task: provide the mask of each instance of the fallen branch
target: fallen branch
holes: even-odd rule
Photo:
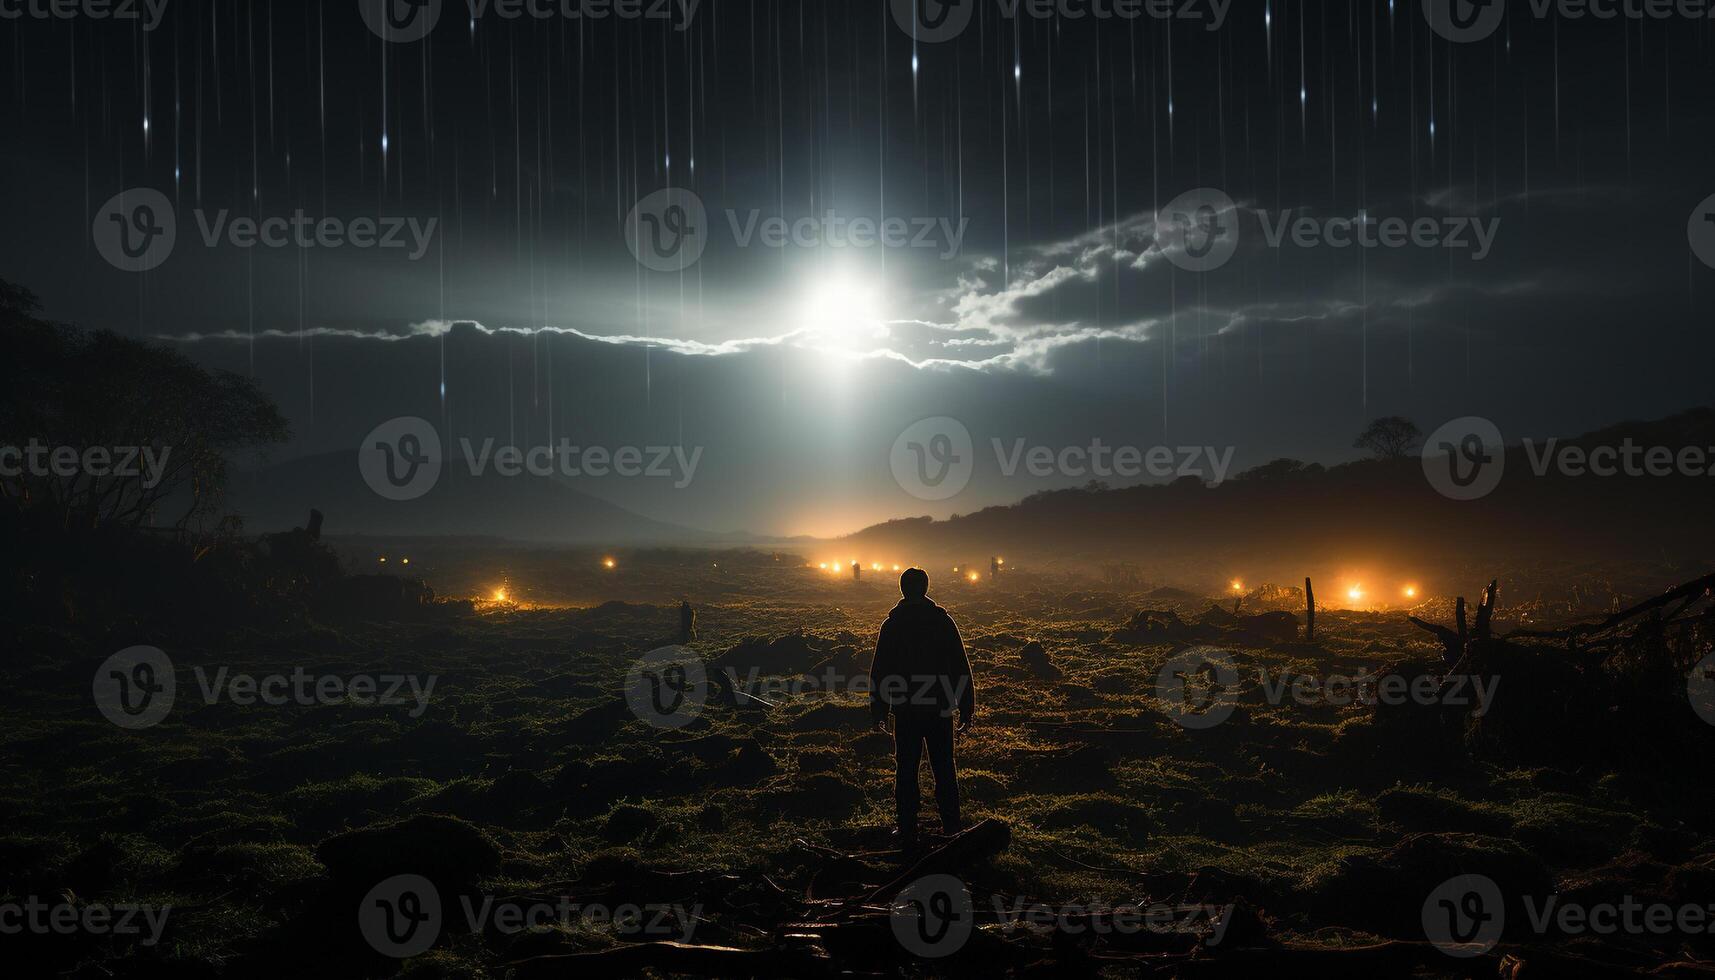
[[[864,896],[857,904],[886,904],[902,890],[920,877],[935,874],[953,874],[971,864],[998,854],[1009,846],[1011,838],[1010,827],[1004,822],[993,818],[985,820],[953,837],[945,844],[927,853],[903,873]]]
[[[774,948],[757,950],[663,941],[625,945],[597,952],[537,956],[511,963],[514,980],[561,980],[566,977],[593,978],[633,978],[650,969],[661,973],[721,977],[805,977],[829,974],[830,962],[803,951]]]

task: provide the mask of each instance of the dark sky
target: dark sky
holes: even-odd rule
[[[1582,19],[1515,1],[1489,36],[1455,43],[1436,34],[1418,0],[1158,3],[1186,17],[1118,16],[1146,5],[1071,0],[1041,8],[995,0],[921,9],[914,39],[909,0],[722,0],[637,6],[537,0],[539,16],[504,17],[517,3],[452,0],[393,12],[428,36],[387,42],[368,27],[358,0],[168,0],[156,24],[82,16],[1,18],[6,235],[0,238],[0,275],[38,291],[53,317],[176,342],[198,361],[254,375],[280,400],[296,431],[282,457],[356,447],[364,433],[397,415],[430,418],[450,440],[701,446],[704,463],[689,488],[653,481],[583,480],[583,488],[655,517],[715,529],[829,533],[892,516],[963,512],[1089,477],[1005,475],[990,445],[1230,446],[1238,469],[1284,455],[1339,462],[1367,418],[1401,413],[1428,430],[1457,415],[1492,418],[1507,438],[1570,433],[1708,402],[1714,274],[1687,241],[1715,189],[1710,90],[1715,21],[1700,17]],[[922,501],[903,490],[888,467],[896,436],[928,415],[958,418],[976,441],[976,478],[950,500]],[[1156,239],[1158,209],[1197,187],[1230,197],[1237,252],[1218,269],[1183,269]],[[97,242],[111,197],[146,187],[162,193],[177,231],[170,254],[148,272],[116,269]],[[648,269],[627,245],[632,208],[672,186],[702,202],[700,259],[682,269]],[[301,213],[309,220],[405,222],[400,248],[204,241],[205,226]],[[1294,219],[1429,220],[1455,247],[1312,247],[1267,237],[1290,208]],[[828,215],[899,220],[911,239],[897,247],[855,247],[822,234],[772,247],[750,224]],[[1493,231],[1481,251],[1470,223]]]

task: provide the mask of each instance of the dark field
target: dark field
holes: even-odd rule
[[[0,876],[14,899],[168,909],[160,937],[5,935],[21,976],[632,976],[673,971],[754,975],[1253,975],[1264,972],[1494,977],[1514,955],[1540,976],[1625,974],[1715,955],[1707,929],[1612,935],[1534,927],[1530,910],[1544,901],[1707,907],[1715,895],[1715,839],[1706,764],[1712,731],[1687,704],[1686,671],[1710,649],[1704,625],[1627,638],[1597,667],[1552,645],[1504,645],[1504,655],[1453,672],[1472,679],[1424,704],[1342,697],[1341,678],[1448,674],[1439,643],[1398,611],[1320,611],[1314,642],[1303,640],[1301,598],[1287,591],[1247,597],[1240,619],[1206,612],[1216,600],[1144,587],[1122,593],[1046,571],[933,588],[963,628],[978,686],[977,725],[958,745],[967,821],[1003,820],[1010,833],[949,868],[971,893],[978,931],[946,956],[912,956],[875,889],[910,867],[891,847],[891,738],[871,730],[859,682],[894,592],[890,573],[853,583],[783,553],[633,554],[601,570],[597,554],[417,558],[462,596],[508,588],[508,603],[442,604],[403,618],[238,630],[216,644],[115,636],[102,648],[49,631],[33,633],[5,666]],[[676,642],[678,594],[698,605],[696,653],[724,683],[697,688],[681,728],[626,707],[627,673],[647,651]],[[91,679],[106,656],[137,641],[161,646],[175,667],[176,703],[163,722],[137,731],[109,724],[91,703]],[[1461,874],[1496,881],[1508,908],[1501,944],[1472,958],[1448,957],[1424,918],[1436,889]],[[442,906],[432,949],[402,960],[379,954],[359,924],[379,885],[403,874],[432,883]],[[208,704],[201,687],[217,677],[291,675],[296,668],[313,677],[402,677],[393,705],[336,695],[316,703],[241,704],[234,686]],[[1172,656],[1218,646],[1238,678],[1229,717],[1208,727],[1161,698],[1156,677]],[[553,591],[598,592],[607,574],[611,593],[658,596],[655,602],[549,609]],[[1508,603],[1495,612],[1502,632],[1567,616],[1554,602]],[[1144,930],[1100,927],[1117,910],[1172,908],[1173,917]],[[1582,618],[1630,601],[1591,586]],[[1451,625],[1451,599],[1436,596],[1411,611]],[[655,942],[727,948],[678,962]],[[496,909],[554,909],[520,928]],[[925,775],[925,831],[938,828]]]

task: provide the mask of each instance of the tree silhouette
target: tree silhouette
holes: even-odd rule
[[[1407,418],[1396,416],[1377,418],[1358,436],[1353,445],[1357,449],[1365,450],[1378,459],[1398,459],[1409,455],[1420,443],[1422,434],[1416,425]]]
[[[226,483],[231,457],[287,440],[290,427],[275,405],[251,380],[226,372],[209,372],[173,349],[104,331],[87,332],[38,318],[39,301],[27,290],[0,279],[0,341],[12,356],[0,368],[0,446],[8,450],[0,476],[0,500],[18,511],[68,527],[165,525],[181,531],[214,515]],[[139,455],[123,472],[95,472],[114,468],[131,448],[151,450],[154,467]],[[101,466],[87,466],[92,449]]]

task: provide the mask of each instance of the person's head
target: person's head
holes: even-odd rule
[[[903,572],[900,578],[900,588],[903,596],[908,599],[922,598],[926,596],[929,584],[928,574],[922,569],[913,567]]]

